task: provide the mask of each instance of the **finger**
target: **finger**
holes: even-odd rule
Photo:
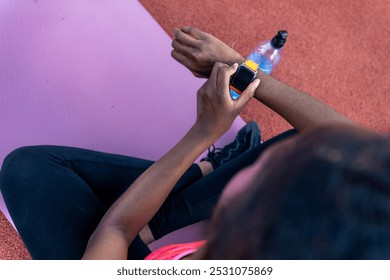
[[[229,85],[231,76],[237,71],[238,65],[237,63],[232,64],[234,65],[229,66],[225,64],[225,67],[221,67],[218,74],[217,88],[223,90],[218,90],[219,93],[228,96],[226,93],[226,90],[228,93],[229,89]]]
[[[197,46],[198,44],[198,40],[190,35],[185,33],[182,31],[178,29],[177,28],[174,32],[174,33],[176,40],[180,42],[181,44],[189,46]]]
[[[181,28],[182,31],[187,34],[192,36],[193,37],[198,39],[202,39],[206,37],[206,33],[203,32],[191,26],[185,26]]]
[[[214,85],[215,86],[217,86],[218,82],[218,78],[220,69],[227,66],[227,64],[220,62],[216,62],[213,66],[213,67],[212,71],[210,75],[210,83]]]
[[[253,98],[254,94],[260,83],[260,79],[255,79],[255,80],[251,82],[248,86],[242,93],[238,99],[234,101],[237,103],[238,107],[240,110]]]
[[[188,58],[182,53],[174,49],[173,51],[172,49],[171,55],[174,59],[188,68],[190,66],[190,62]]]
[[[187,68],[192,72],[195,77],[202,78],[206,78],[208,77],[206,73],[198,72],[192,69],[194,68],[192,62],[187,56],[180,52],[176,50],[172,50],[171,55],[175,60]]]
[[[193,52],[193,48],[187,46],[182,44],[177,40],[176,39],[172,41],[172,44],[171,44],[174,49],[179,52],[183,54],[185,53],[189,54]]]

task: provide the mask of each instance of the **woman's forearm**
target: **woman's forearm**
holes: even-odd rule
[[[163,203],[175,184],[190,166],[218,137],[212,137],[202,131],[201,127],[194,125],[184,137],[168,152],[143,173],[132,185],[114,204],[109,210],[101,223],[113,223],[125,226],[128,231],[129,238],[135,237],[154,215]]]
[[[352,120],[343,115],[324,103],[318,100],[313,97],[285,84],[278,80],[266,74],[259,70],[257,76],[261,81],[261,82],[255,93],[255,98],[277,113],[298,130],[302,131],[325,124],[336,123],[346,123],[353,124]],[[234,62],[240,63],[245,60],[243,57],[237,56],[231,61]]]
[[[172,149],[156,162],[141,175],[110,208],[105,215],[89,241],[86,251],[83,258],[86,259],[123,259],[127,258],[127,248],[140,231],[150,220],[161,206],[176,183],[184,173],[202,152],[208,148],[219,136],[213,135],[203,130],[201,126],[194,125],[178,144],[175,145]]]
[[[335,123],[345,123],[354,124],[351,120],[324,103],[314,98],[271,77],[260,71],[259,70],[258,77],[262,80],[260,85],[255,93],[255,98],[280,115],[299,131],[303,131],[315,127],[326,124]]]

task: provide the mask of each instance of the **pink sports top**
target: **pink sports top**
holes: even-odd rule
[[[175,244],[164,246],[156,250],[150,254],[144,259],[147,260],[178,260],[195,252],[206,243],[205,239],[201,241],[187,243],[177,244]]]

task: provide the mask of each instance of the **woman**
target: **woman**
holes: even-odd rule
[[[221,191],[232,176],[242,168],[254,162],[264,149],[277,141],[272,140],[266,144],[250,149],[212,172],[211,160],[198,167],[198,171],[188,172],[194,169],[192,162],[208,147],[227,131],[243,107],[253,96],[278,113],[293,125],[302,134],[276,146],[268,151],[284,154],[283,150],[296,146],[295,138],[303,140],[313,134],[312,129],[324,125],[343,125],[348,128],[335,129],[336,132],[361,129],[354,128],[351,121],[319,101],[268,76],[258,73],[259,80],[255,80],[237,101],[230,98],[228,87],[230,76],[236,71],[237,64],[244,60],[239,54],[214,37],[190,27],[186,27],[175,31],[172,56],[188,68],[197,76],[210,77],[198,92],[198,114],[196,122],[180,142],[158,161],[154,163],[145,164],[133,178],[127,178],[127,182],[132,182],[130,187],[121,182],[122,187],[110,193],[105,189],[105,184],[116,184],[116,173],[99,167],[99,173],[109,173],[112,181],[100,182],[99,176],[91,179],[78,169],[74,161],[61,160],[61,164],[72,172],[64,172],[62,180],[74,177],[68,187],[72,190],[76,188],[79,196],[50,193],[50,203],[45,202],[45,216],[53,221],[50,225],[58,228],[57,233],[63,229],[73,228],[69,235],[57,234],[39,239],[26,212],[21,210],[21,204],[26,201],[26,186],[21,193],[13,190],[16,184],[25,186],[31,175],[31,169],[41,160],[48,164],[43,152],[33,148],[11,154],[4,163],[0,179],[0,185],[6,201],[14,200],[23,192],[24,197],[17,207],[9,203],[10,212],[25,241],[31,237],[32,248],[40,241],[44,243],[38,248],[45,253],[36,252],[38,257],[51,256],[51,252],[58,250],[65,253],[60,256],[76,258],[82,255],[84,259],[112,259],[145,258],[147,251],[144,241],[149,241],[151,237],[158,238],[179,226],[173,222],[178,216],[182,226],[194,222],[193,216],[208,216],[203,212],[215,203]],[[241,211],[240,207],[257,205],[257,200],[266,211],[272,201],[270,194],[263,197],[271,200],[261,203],[259,194],[254,181],[250,181],[247,188],[248,192],[234,191],[235,195],[229,195],[229,188],[217,208],[209,241],[195,253],[188,257],[179,252],[180,257],[201,258],[233,258],[283,257],[283,255],[273,255],[263,248],[269,245],[265,238],[271,229],[251,232],[251,228],[259,225],[259,221],[251,219],[249,230],[233,225],[237,218],[251,217],[246,210]],[[50,176],[41,169],[35,188],[29,191],[30,197],[38,197],[34,204],[41,202],[41,193],[50,190],[45,179]],[[61,208],[64,213],[68,210],[67,205],[58,205],[65,201],[80,200],[80,205],[87,200],[86,206],[71,210],[74,215],[50,215],[51,208]],[[93,231],[85,250],[86,237],[72,247],[72,242],[80,236]],[[241,249],[230,247],[230,251],[218,244],[236,241]],[[267,159],[274,156],[264,154],[257,165],[266,165]],[[58,248],[52,247],[58,237],[62,239],[56,244],[68,244],[69,250],[62,246]],[[40,233],[45,233],[45,225],[37,224]],[[273,169],[273,176],[284,179],[277,170]],[[103,185],[92,191],[87,185]],[[250,243],[243,242],[253,232],[253,236]],[[226,240],[221,230],[232,234]],[[233,222],[223,223],[231,217],[235,217]],[[197,242],[191,252],[203,244]],[[306,168],[310,161],[306,161],[300,168]],[[269,181],[263,179],[258,179],[263,185]],[[85,183],[87,187],[80,189],[76,187]],[[199,169],[208,176],[199,176]],[[25,179],[20,179],[23,175],[23,170],[26,170]],[[268,188],[271,194],[278,191],[272,189]],[[263,255],[256,253],[260,247]],[[230,205],[235,206],[224,213]],[[55,150],[49,157],[55,157]],[[292,162],[292,156],[285,158]],[[251,204],[247,201],[249,196],[252,200]],[[39,157],[34,160],[34,152]],[[270,169],[264,167],[268,175]],[[41,223],[46,222],[32,217]],[[279,162],[284,159],[281,155]],[[64,157],[61,152],[59,158]],[[256,244],[256,250],[252,250]]]

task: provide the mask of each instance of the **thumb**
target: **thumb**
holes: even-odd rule
[[[240,110],[253,98],[254,94],[260,83],[260,79],[255,79],[241,94],[239,98],[236,101],[237,104],[240,109]]]

